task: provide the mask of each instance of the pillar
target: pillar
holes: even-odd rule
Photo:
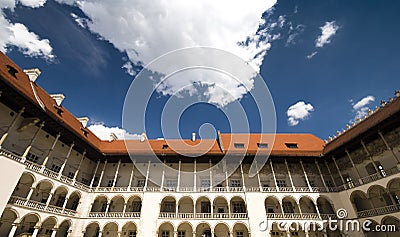
[[[106,159],[100,175],[99,181],[97,187],[100,187],[104,173],[107,163],[107,161]]]
[[[112,189],[114,189],[118,175],[121,162],[121,158],[118,162],[116,171],[114,177],[112,187]]]
[[[69,197],[66,197],[62,207],[62,209],[65,209],[66,206],[68,201]]]
[[[197,192],[197,161],[195,158],[194,163],[194,183],[193,188],[194,186],[194,192]]]
[[[259,174],[261,170],[259,170],[257,162],[257,160],[255,160],[255,164],[257,172],[257,178],[259,186],[259,190],[262,192],[263,190],[261,182],[260,176]]]
[[[86,152],[85,150],[82,154],[82,156],[78,165],[76,172],[74,174],[73,179],[74,184],[75,182],[80,169],[82,163],[85,157],[86,153]]]
[[[67,161],[69,158],[71,153],[74,146],[74,143],[72,143],[65,159],[61,167],[59,173],[59,177],[58,175],[59,179],[62,175],[62,173],[66,165]]]
[[[9,134],[10,130],[14,127],[17,121],[21,116],[25,109],[23,106],[22,110],[21,108],[18,113],[12,121],[10,125],[7,128],[5,133],[4,133],[0,139],[0,149],[2,145],[6,139]]]
[[[301,167],[305,177],[306,181],[307,184],[310,190],[310,192],[312,192],[312,188],[309,182],[309,180],[306,172],[304,168],[304,166],[302,160],[300,160]]]
[[[294,192],[295,190],[296,192],[295,188],[292,178],[291,173],[288,166],[287,160],[285,158],[284,162],[285,160],[285,166],[286,166],[289,177],[290,182]]]
[[[270,165],[272,173],[275,186],[277,191],[279,191],[279,187],[278,187],[275,174],[272,162],[271,158],[270,161]]]
[[[54,228],[53,227],[51,237],[55,237],[56,236],[57,230],[58,229]]]
[[[30,200],[31,196],[32,195],[35,188],[36,187],[31,187],[26,199],[29,200]]]
[[[213,185],[212,172],[212,162],[210,158],[209,160],[209,171],[210,169],[209,176],[210,174],[209,178],[210,182],[210,188],[209,186],[211,192],[212,190]]]
[[[333,183],[335,186],[336,188],[337,186],[336,182],[333,176],[326,160],[325,161],[325,165],[327,168],[329,174]]]
[[[45,167],[48,161],[48,160],[52,153],[58,140],[60,136],[60,133],[58,133],[51,147],[47,153],[46,157],[45,158],[43,163],[42,164],[42,169],[44,170]]]
[[[49,193],[49,196],[46,202],[46,209],[48,207],[52,198],[53,194],[54,193]]]
[[[399,163],[400,163],[399,159],[394,152],[392,148],[391,148],[381,132],[379,130],[378,133],[381,138],[385,144],[388,150],[390,150],[393,156],[396,160],[397,165]]]
[[[132,185],[132,181],[135,167],[135,160],[132,164],[131,174],[130,175],[128,187],[128,190],[129,192]]]
[[[315,163],[317,167],[318,171],[320,175],[321,181],[322,179],[323,184],[327,191],[329,191],[328,186],[327,186],[322,173],[318,162],[317,161],[316,159],[315,162]]]
[[[226,191],[229,192],[229,180],[227,170],[226,160],[224,158],[223,162],[223,166],[225,170],[225,177],[226,179],[225,178],[226,186]]]
[[[360,184],[364,183],[363,182],[361,178],[361,176],[358,169],[357,168],[354,163],[350,155],[350,154],[347,149],[345,149],[345,153],[346,153],[353,167],[356,171]]]
[[[345,181],[337,164],[336,160],[332,155],[332,159],[337,170],[340,176],[341,180],[344,186],[345,182]]]
[[[124,203],[123,212],[125,215],[127,204],[128,206],[128,203]]]
[[[12,226],[12,228],[9,233],[8,237],[14,237],[16,231],[18,227],[19,223],[13,223]]]
[[[32,237],[37,237],[40,227],[41,226],[35,226],[34,229],[34,233],[33,231]]]
[[[363,141],[362,139],[361,142],[361,143],[364,149],[367,154],[367,155],[372,163],[375,170],[376,170],[377,174],[381,176],[381,174],[377,166],[376,165],[372,155],[371,155],[366,146],[364,142]]]
[[[39,127],[30,141],[29,145],[28,146],[25,150],[22,156],[22,162],[24,162],[26,158],[26,157],[30,151],[31,147],[32,149],[33,144],[36,140],[38,135],[43,127],[45,123],[44,120],[40,125]]]
[[[240,168],[242,180],[242,185],[244,193],[246,191],[246,187],[245,182],[243,168],[242,163],[240,163]]]
[[[149,174],[151,162],[149,159],[146,175],[146,178],[144,187],[144,191],[146,191],[148,184]]]
[[[179,160],[178,169],[178,173],[177,184],[176,191],[179,191],[180,185],[181,171],[181,160]]]
[[[100,163],[100,160],[98,160],[94,173],[90,184],[90,188],[92,188],[96,174]]]

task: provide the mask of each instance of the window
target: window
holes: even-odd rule
[[[267,213],[274,213],[274,209],[272,208],[267,208]]]
[[[81,180],[82,183],[88,185],[89,185],[89,180],[85,178],[82,177]]]
[[[145,179],[139,179],[137,182],[137,187],[144,187],[145,185]]]
[[[57,165],[53,164],[52,165],[50,169],[53,171],[58,173],[60,171],[61,167]]]
[[[64,202],[66,197],[63,197],[61,196],[57,199],[56,206],[61,207],[63,206]]]
[[[225,213],[225,212],[224,208],[218,208],[217,212],[220,213]]]
[[[129,231],[128,236],[129,237],[136,237],[137,235],[136,236],[136,231]]]
[[[231,180],[231,187],[241,187],[241,180]]]
[[[297,143],[285,143],[286,147],[291,149],[295,149],[299,147],[298,146]]]
[[[162,205],[161,211],[164,212],[175,212],[175,202],[164,202]]]
[[[326,185],[329,187],[333,187],[334,186],[332,180],[328,179],[330,180],[325,180]]]
[[[27,156],[26,157],[27,160],[32,162],[37,163],[38,161],[39,156],[38,158],[38,156],[34,154],[29,152]]]
[[[260,148],[268,148],[268,144],[266,143],[257,143],[259,149]]]
[[[162,148],[164,150],[168,149],[168,145],[163,145]]]
[[[309,183],[311,187],[316,187],[315,182],[314,180],[309,179]]]
[[[210,180],[208,179],[202,179],[201,182],[201,187],[205,188],[209,188],[210,186]]]
[[[206,201],[208,202],[201,202],[201,213],[211,213],[211,206],[210,202]]]
[[[136,202],[132,202],[132,212],[140,212],[141,210],[141,202],[139,201],[134,201]]]
[[[178,237],[185,237],[185,231],[178,231]]]
[[[113,185],[113,180],[108,180],[107,187],[112,187]]]
[[[244,237],[244,232],[242,231],[236,231],[236,237]]]
[[[243,149],[244,148],[244,144],[242,143],[234,143],[234,147],[238,149]]]
[[[68,172],[68,173],[67,177],[71,179],[74,177],[74,172]]]
[[[175,179],[169,179],[171,180],[167,180],[166,185],[166,187],[177,187],[177,180]]]
[[[280,180],[276,180],[278,188],[279,187],[287,187],[286,184],[286,180],[278,179]]]
[[[273,236],[280,236],[280,233],[276,231],[272,231],[271,234]]]
[[[168,231],[162,231],[161,237],[169,237],[170,235],[169,236],[170,232]]]
[[[294,209],[292,203],[288,201],[283,201],[283,203],[282,204],[284,213],[294,213]]]
[[[291,232],[292,236],[299,236],[299,233],[297,232]]]
[[[233,213],[246,213],[244,202],[233,202]]]
[[[101,212],[105,212],[107,208],[107,203],[103,203],[101,208]]]

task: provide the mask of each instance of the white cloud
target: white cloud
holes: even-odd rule
[[[321,31],[321,33],[318,37],[315,42],[315,47],[320,48],[321,48],[326,44],[327,44],[331,43],[331,39],[336,33],[339,28],[339,27],[334,20],[330,22],[326,22],[324,26],[320,27]]]
[[[71,16],[78,25],[83,28],[86,28],[87,20],[85,19],[80,17],[74,13],[69,14],[71,15]]]
[[[79,7],[86,16],[88,29],[113,45],[119,50],[126,53],[133,65],[145,65],[161,55],[174,50],[196,46],[207,46],[225,50],[237,55],[249,63],[258,73],[266,52],[271,48],[271,40],[280,38],[269,34],[272,25],[261,18],[263,13],[275,4],[277,0],[255,0],[250,4],[245,0],[235,1],[225,0],[215,1],[211,0],[191,1],[164,1],[160,0],[152,1],[141,0],[131,1],[125,1],[91,0],[85,1],[57,0],[69,4],[73,4]],[[213,85],[218,84],[225,85],[229,83],[220,78],[212,83],[203,83],[208,89],[202,96],[211,95],[213,91],[220,94],[212,99],[219,105],[241,98],[247,91],[241,89],[238,83],[233,88],[233,96],[224,96],[222,92]],[[282,27],[285,23],[285,16],[280,16],[276,21],[276,27]],[[252,88],[254,83],[250,77],[243,83]],[[176,92],[182,88],[171,84],[170,90]],[[259,30],[260,24],[264,29]]]
[[[307,105],[304,101],[300,101],[295,104],[290,106],[287,111],[286,113],[288,117],[288,122],[290,126],[293,126],[298,125],[299,121],[307,119],[310,115],[310,112],[314,111],[314,110],[313,106],[309,103]]]
[[[296,39],[303,31],[304,33],[305,26],[301,24],[300,24],[295,27],[293,27],[292,22],[290,22],[288,23],[289,27],[289,31],[288,33],[289,35],[285,44],[285,47],[296,44]]]
[[[310,59],[314,57],[314,56],[319,52],[315,51],[305,57],[308,59]]]
[[[371,109],[367,106],[371,103],[375,101],[375,97],[370,95],[365,97],[353,104],[353,108],[355,112],[355,116],[354,120],[359,119],[357,118],[362,118],[367,115],[368,115],[368,110]]]
[[[46,0],[18,0],[18,2],[19,2],[23,5],[28,7],[35,8],[42,7],[46,2]]]
[[[140,139],[141,136],[137,134],[132,134],[121,128],[117,127],[108,127],[103,124],[105,123],[97,123],[89,126],[88,129],[90,130],[98,137],[102,140],[109,140],[110,138],[111,133],[114,133],[117,137],[118,139],[135,140]]]
[[[42,57],[48,60],[53,60],[55,57],[53,50],[48,39],[41,39],[38,35],[33,32],[30,32],[28,28],[24,25],[20,23],[12,23],[5,18],[4,12],[0,9],[0,51],[5,53],[11,48],[9,47],[15,46],[20,51],[24,54],[31,57]],[[34,8],[42,6],[47,1],[41,0],[36,1],[32,0],[27,0],[19,2],[25,6]],[[13,10],[15,6],[16,1],[8,1],[0,4],[1,9],[8,8]]]
[[[127,62],[121,67],[126,70],[126,71],[129,75],[134,76],[136,75],[136,71],[134,70],[133,65],[130,61]]]

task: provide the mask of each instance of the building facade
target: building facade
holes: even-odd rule
[[[203,237],[326,236],[399,236],[400,218],[400,93],[374,110],[366,117],[357,121],[325,142],[310,134],[277,134],[272,145],[269,134],[218,134],[218,139],[204,141],[210,149],[202,155],[196,155],[204,142],[195,139],[183,141],[187,146],[182,147],[183,155],[170,147],[175,141],[141,139],[127,144],[111,136],[109,141],[102,141],[86,128],[87,118],[76,118],[62,106],[63,94],[49,95],[34,81],[40,73],[38,69],[22,70],[3,54],[0,54],[0,174],[2,178],[0,236],[10,236],[93,237],[97,236],[110,237]],[[367,229],[326,228],[328,222],[341,223],[368,223]],[[262,162],[254,162],[257,154],[266,159]],[[255,175],[249,175],[255,164],[257,171]],[[236,162],[228,163],[238,158],[240,153],[244,157]]]

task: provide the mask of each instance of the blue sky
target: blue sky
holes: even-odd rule
[[[158,2],[134,1],[127,3],[120,1],[88,1],[84,4],[69,0],[27,0],[16,2],[9,0],[1,3],[2,13],[0,20],[0,49],[23,68],[40,67],[42,74],[37,81],[49,93],[64,93],[67,97],[62,104],[76,116],[88,116],[93,129],[103,136],[111,131],[122,134],[122,111],[125,95],[142,65],[171,50],[196,45],[211,46],[229,51],[249,60],[267,84],[275,104],[278,133],[312,133],[323,139],[344,128],[346,124],[379,105],[381,100],[388,100],[399,87],[400,64],[398,39],[400,35],[399,16],[400,5],[398,1],[370,1],[354,0],[298,1],[254,1],[254,6],[221,3],[212,6],[212,1],[193,1],[196,8],[179,2],[166,6]],[[187,108],[178,123],[182,137],[189,138],[192,132],[197,132],[202,124],[210,123],[223,132],[231,132],[227,116],[218,108],[218,104],[203,103]],[[163,137],[160,122],[161,111],[171,95],[164,95],[160,92],[152,97],[149,104],[146,132],[149,138]],[[260,123],[256,107],[248,94],[238,94],[238,98],[248,117],[251,132],[260,132]],[[237,42],[244,42],[244,46],[238,49]],[[134,134],[144,131],[128,131]]]

